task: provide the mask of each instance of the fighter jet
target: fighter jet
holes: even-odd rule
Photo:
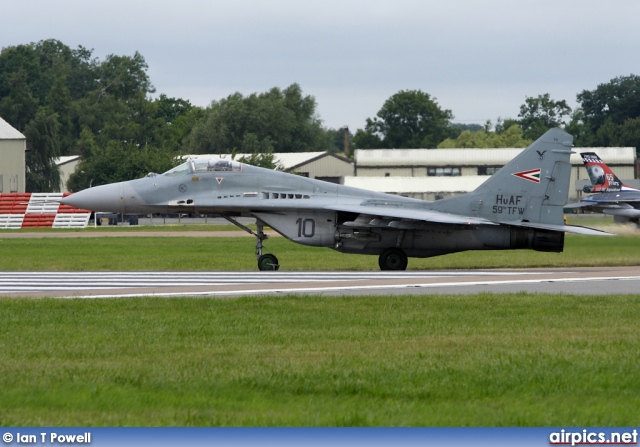
[[[640,228],[640,191],[623,184],[607,165],[593,152],[586,152],[581,155],[591,181],[592,185],[584,187],[584,191],[597,193],[584,198],[578,203],[570,204],[565,207],[571,209],[581,209],[614,216],[614,222],[621,223],[633,222]]]
[[[565,232],[593,235],[609,234],[587,228],[564,225],[563,208],[567,201],[571,166],[569,161],[573,137],[560,129],[551,129],[471,193],[431,202],[381,193],[334,184],[221,159],[191,159],[162,174],[149,174],[144,178],[90,188],[61,199],[63,203],[89,210],[122,213],[185,213],[218,214],[256,237],[256,255],[259,270],[278,270],[280,266],[275,255],[263,252],[264,226],[270,227],[291,241],[308,246],[327,247],[345,253],[377,255],[380,270],[406,270],[409,257],[423,258],[470,250],[530,249],[547,252],[563,252]],[[236,220],[240,215],[256,218],[256,232]]]

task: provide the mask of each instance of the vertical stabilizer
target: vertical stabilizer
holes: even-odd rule
[[[629,190],[630,191],[638,191],[635,189],[623,184],[612,171],[599,157],[595,152],[585,152],[580,154],[582,157],[583,161],[591,182],[591,186],[586,186],[584,189],[585,192],[591,192],[595,193],[604,192],[613,192]]]
[[[522,221],[535,223],[563,225],[563,206],[567,203],[571,168],[570,159],[573,137],[559,128],[555,128],[548,131],[471,193],[435,202],[433,208],[441,211],[486,218],[495,222],[505,222]]]

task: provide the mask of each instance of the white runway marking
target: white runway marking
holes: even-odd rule
[[[587,283],[599,283],[591,288],[591,293],[595,293],[595,289],[609,291],[604,282],[632,281],[633,286],[622,286],[621,293],[634,289],[640,278],[627,269],[582,269],[512,271],[498,270],[410,272],[0,272],[0,296],[46,296],[100,298],[109,297],[166,296],[232,296],[266,294],[309,293],[347,294],[370,293],[427,293],[450,290],[454,293],[466,293],[484,291],[500,291],[499,286],[514,286],[527,291],[536,291],[535,287],[566,293],[571,284],[581,283],[585,288]],[[567,293],[579,293],[575,288]]]
[[[386,285],[341,286],[329,287],[313,287],[261,289],[249,289],[229,291],[178,292],[145,294],[129,294],[117,295],[121,297],[132,297],[155,296],[160,297],[183,296],[231,296],[252,295],[259,294],[263,295],[281,293],[303,293],[301,294],[313,293],[334,292],[333,295],[341,295],[339,292],[352,291],[397,290],[413,288],[458,287],[490,286],[522,284],[534,284],[546,282],[560,282],[546,279],[539,280],[511,281],[480,281],[460,283],[458,282],[449,282],[433,284]],[[562,280],[562,282],[581,281],[579,282],[590,281],[625,280],[640,280],[640,277],[621,277],[617,278],[602,277],[586,279],[580,278]],[[108,298],[113,297],[113,295],[93,295],[82,298]],[[424,293],[428,293],[427,289]]]
[[[16,291],[29,291],[82,290],[147,287],[184,287],[253,284],[327,282],[401,279],[406,280],[420,280],[456,276],[495,275],[495,272],[443,272],[282,272],[262,272],[258,273],[244,272],[0,272],[0,294]],[[510,276],[524,273],[505,272],[500,275]]]

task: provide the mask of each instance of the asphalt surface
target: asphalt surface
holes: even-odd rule
[[[52,297],[69,298],[78,297],[89,298],[157,296],[168,297],[234,297],[248,295],[261,295],[280,296],[294,293],[301,294],[333,296],[338,295],[396,295],[419,294],[470,294],[483,292],[502,293],[531,292],[585,295],[640,294],[640,268],[635,267],[589,268],[510,270],[480,270],[381,272],[149,272],[0,272],[0,297]]]
[[[165,272],[0,272],[0,296],[25,297],[84,297],[88,298],[111,297],[156,296],[232,297],[246,295],[283,295],[291,293],[317,295],[382,295],[502,293],[530,292],[537,293],[562,293],[580,295],[640,294],[640,266],[625,267],[602,267],[513,270],[496,269],[440,271],[374,272]],[[102,237],[232,237],[253,236],[243,231],[179,231],[147,230],[142,226],[131,230],[121,227],[109,230],[42,232],[2,232],[1,238],[57,238]],[[245,225],[252,223],[253,219],[246,219]],[[280,236],[269,230],[268,235]],[[222,218],[215,223],[227,223]],[[179,222],[160,222],[156,219],[157,224]],[[214,223],[213,219],[208,219],[207,223]]]

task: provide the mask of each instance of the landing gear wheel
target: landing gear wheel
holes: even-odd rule
[[[275,271],[279,270],[279,266],[277,258],[272,254],[265,254],[258,257],[258,267],[260,271]]]
[[[406,255],[401,249],[397,248],[389,248],[382,253],[379,258],[379,266],[382,271],[392,270],[398,271],[402,270],[406,270],[408,264],[408,260]]]

